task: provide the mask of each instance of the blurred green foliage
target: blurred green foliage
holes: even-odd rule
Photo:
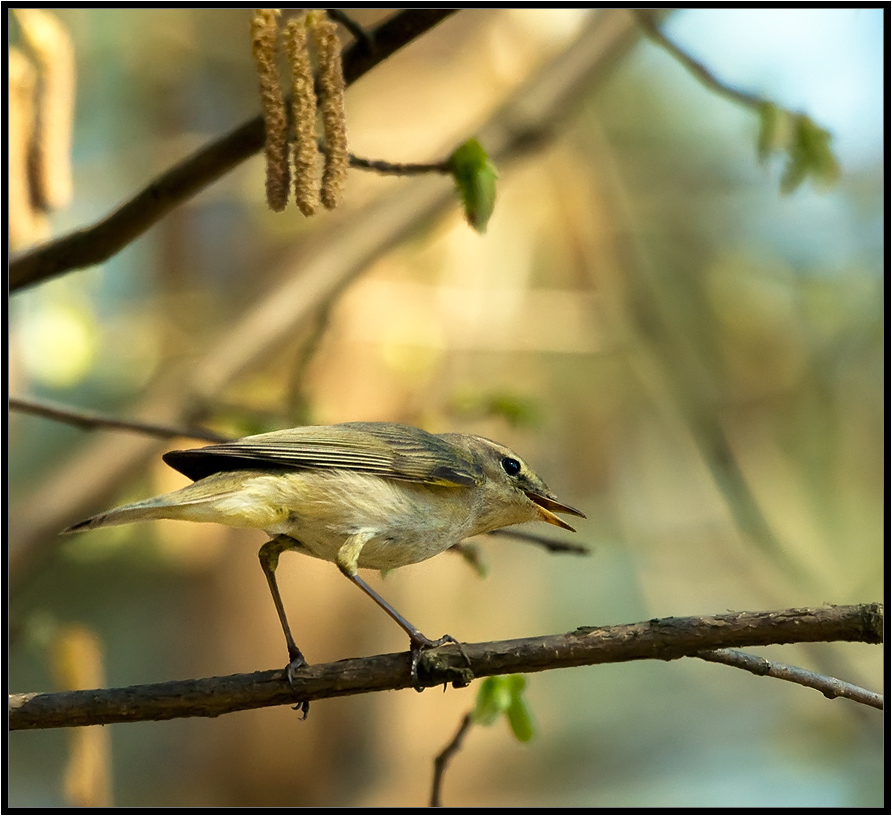
[[[453,397],[451,408],[457,415],[465,419],[497,418],[514,427],[535,427],[543,422],[542,412],[538,402],[535,398],[509,390],[486,391],[464,388]]]
[[[532,719],[523,694],[526,684],[526,678],[522,675],[488,676],[480,684],[472,717],[474,722],[486,726],[493,724],[504,714],[516,739],[521,742],[528,742],[534,735]]]
[[[760,130],[758,140],[758,156],[763,163],[775,153],[784,152],[787,156],[784,172],[780,183],[781,191],[787,195],[793,192],[809,177],[821,187],[829,188],[839,181],[841,174],[840,166],[831,146],[832,136],[828,131],[818,125],[806,114],[789,112],[770,102],[763,102],[760,107]]]

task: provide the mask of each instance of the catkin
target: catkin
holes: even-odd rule
[[[266,192],[268,205],[274,211],[279,212],[285,209],[289,195],[290,170],[288,156],[287,117],[277,64],[278,11],[273,9],[258,9],[252,21],[252,48],[260,84],[261,106],[266,132],[265,150],[266,162]]]
[[[28,166],[35,114],[36,71],[25,55],[18,48],[11,48],[8,53],[8,117],[7,192],[8,238],[11,249],[16,250],[23,248],[46,236],[48,232],[44,215],[34,209]]]
[[[64,790],[67,803],[76,807],[98,808],[111,806],[111,746],[109,732],[100,725],[74,729],[70,735],[69,759],[64,774]],[[101,640],[92,629],[78,624],[68,624],[58,628],[51,642],[50,652],[52,673],[57,686],[66,690],[101,688],[106,685],[105,663]]]
[[[31,193],[34,204],[43,211],[65,207],[72,199],[71,147],[75,92],[75,59],[73,43],[66,29],[54,15],[39,9],[15,9],[23,40],[37,66],[37,101],[31,147]]]
[[[321,194],[323,204],[328,210],[337,207],[346,179],[349,165],[344,97],[345,89],[339,42],[336,23],[324,19],[310,26],[310,31],[316,51],[319,67],[319,98],[326,151]]]
[[[316,138],[316,113],[317,101],[314,84],[314,78],[308,49],[307,20],[306,16],[288,21],[284,30],[284,44],[292,72],[292,89],[293,95],[292,108],[295,131],[294,156],[294,183],[297,205],[305,216],[313,216],[319,203],[320,189],[318,170],[318,150]]]

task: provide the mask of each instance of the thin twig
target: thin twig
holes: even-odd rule
[[[470,671],[476,677],[544,671],[558,668],[649,659],[670,660],[701,654],[704,650],[797,643],[836,641],[882,643],[883,633],[883,604],[877,604],[733,613],[709,617],[669,618],[609,627],[582,627],[565,634],[488,643],[462,644],[461,652],[451,644],[424,654],[416,680],[411,676],[409,652],[345,660],[335,663],[301,668],[290,683],[285,669],[238,675],[119,688],[69,692],[10,694],[8,700],[8,725],[11,730],[64,727],[202,716],[213,717],[236,711],[380,691],[411,688],[418,682],[426,688],[451,683],[467,686]]]
[[[552,553],[569,553],[581,555],[590,555],[590,549],[585,545],[573,542],[559,541],[543,535],[534,533],[528,531],[509,528],[504,528],[491,531],[486,535],[510,537],[537,545]]]
[[[232,441],[229,437],[205,429],[195,428],[182,428],[134,420],[126,420],[91,410],[74,408],[54,401],[10,397],[8,405],[10,409],[39,416],[72,425],[85,430],[107,429],[119,430],[167,439],[171,438],[184,437],[213,442],[221,442]]]
[[[17,255],[9,261],[9,292],[26,287],[67,271],[104,262],[128,245],[174,208],[190,198],[264,147],[264,127],[262,118],[258,116],[201,149],[153,181],[144,189],[96,224],[78,230]],[[387,20],[373,31],[375,49],[371,54],[363,43],[356,43],[345,52],[343,65],[345,82],[349,86],[376,65],[456,11],[456,9],[413,9],[400,12]]]
[[[432,163],[394,163],[381,160],[364,159],[351,154],[349,158],[351,168],[371,171],[389,175],[406,176],[419,175],[431,173],[447,174],[451,172],[448,161]],[[320,145],[320,151],[325,151]]]
[[[756,675],[774,677],[819,690],[829,699],[844,697],[874,708],[883,710],[883,695],[865,689],[829,676],[815,673],[801,668],[780,663],[757,656],[730,649],[715,650],[700,652],[696,656],[705,661],[720,663],[746,670]]]
[[[461,747],[463,741],[473,721],[471,711],[464,715],[458,730],[452,739],[434,760],[434,772],[430,802],[430,807],[442,807],[440,797],[442,778],[448,763]]]
[[[428,173],[449,174],[452,170],[448,159],[439,162],[419,163],[398,163],[381,160],[363,158],[352,153],[348,155],[349,166],[355,169],[376,172],[386,175],[405,176],[423,175]],[[320,139],[317,143],[318,152],[324,156],[326,152],[326,143]]]
[[[704,65],[695,59],[665,35],[656,22],[651,12],[647,10],[632,10],[648,38],[668,52],[690,71],[701,83],[712,90],[738,104],[758,109],[766,100],[759,96],[733,87],[719,79]]]

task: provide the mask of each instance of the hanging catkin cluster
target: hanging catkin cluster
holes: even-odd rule
[[[288,156],[287,119],[277,63],[278,41],[278,10],[268,9],[258,9],[252,21],[252,49],[259,79],[262,114],[265,122],[266,186],[267,201],[270,208],[277,212],[284,210],[288,200],[290,176]]]
[[[274,211],[282,211],[288,202],[292,159],[295,196],[298,207],[305,216],[313,215],[321,199],[326,208],[333,209],[339,202],[349,164],[346,132],[344,98],[345,87],[336,24],[328,20],[322,12],[311,12],[288,21],[281,33],[282,46],[291,69],[293,140],[289,140],[288,117],[278,67],[280,11],[272,9],[259,9],[255,14],[252,24],[252,46],[260,82],[262,111],[266,125],[267,201]],[[317,109],[320,113],[325,145],[325,160],[320,182],[317,137]],[[311,45],[315,52],[318,65],[318,100],[310,55]]]
[[[318,152],[316,140],[316,116],[317,100],[308,47],[306,23],[304,19],[293,19],[286,24],[284,32],[285,47],[292,72],[292,109],[295,131],[294,149],[295,187],[297,206],[305,216],[313,215],[319,201]]]
[[[49,231],[46,214],[69,205],[72,195],[71,144],[75,91],[75,54],[70,35],[57,17],[41,9],[14,9],[20,35],[20,47],[10,49],[8,55],[8,236],[13,248],[18,249],[46,237]]]
[[[333,209],[337,206],[346,179],[349,162],[347,143],[344,99],[345,89],[336,24],[328,19],[321,19],[311,30],[319,64],[320,104],[326,149],[326,158],[322,183],[322,202],[327,209]]]

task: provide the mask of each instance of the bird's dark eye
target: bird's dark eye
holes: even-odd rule
[[[521,469],[521,464],[515,459],[510,457],[506,457],[501,460],[501,464],[505,472],[510,476],[517,475]]]

